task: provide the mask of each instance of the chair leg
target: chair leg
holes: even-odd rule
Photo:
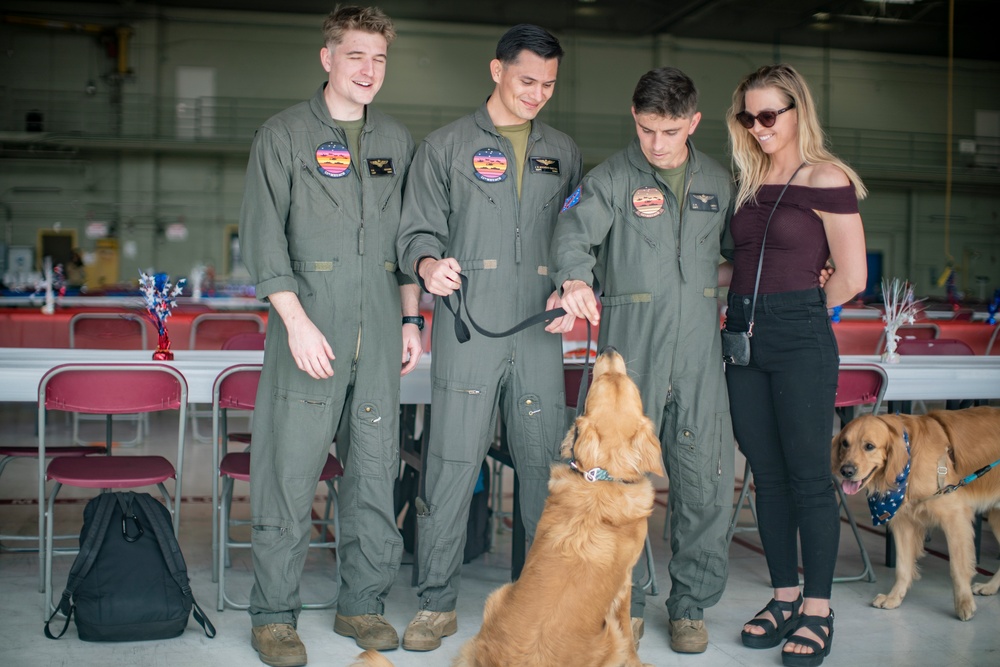
[[[45,538],[43,571],[44,575],[43,621],[47,620],[55,609],[52,603],[52,564],[53,542],[53,512],[55,499],[62,485],[56,482],[46,505]],[[44,502],[41,498],[39,502]]]
[[[876,576],[870,560],[869,555],[862,541],[862,537],[852,514],[846,503],[846,498],[841,489],[835,482],[834,487],[837,493],[839,506],[843,509],[859,548],[864,567],[858,575],[836,577],[832,578],[834,583],[847,582],[865,580],[869,582],[876,582]]]
[[[651,544],[648,533],[647,534],[644,546],[644,552],[647,575],[647,579],[640,584],[643,589],[645,589],[650,596],[657,596],[659,592],[656,582],[655,564]]]
[[[745,465],[742,488],[736,504],[734,506],[727,534],[727,543],[731,542],[733,535],[737,532],[748,530],[756,530],[758,525],[755,504],[753,494],[751,490],[752,486],[752,472],[748,461]],[[738,527],[739,516],[743,508],[744,504],[748,504],[753,520],[753,526]]]

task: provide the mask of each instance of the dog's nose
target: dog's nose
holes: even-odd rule
[[[617,350],[614,346],[608,345],[602,349],[602,354],[613,353],[617,352]]]
[[[842,477],[846,479],[851,479],[857,472],[856,466],[850,464],[846,464],[841,467],[840,472]]]

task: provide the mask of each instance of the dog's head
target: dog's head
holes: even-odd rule
[[[903,437],[903,430],[898,417],[863,415],[849,422],[833,440],[831,446],[831,463],[833,473],[845,493],[853,494],[868,486],[877,493],[883,493],[896,487],[896,478],[905,467],[908,457],[907,449]]]
[[[575,458],[586,469],[597,467],[604,468],[614,479],[632,481],[651,473],[662,476],[664,472],[660,444],[650,419],[645,415],[638,387],[628,376],[624,360],[614,348],[606,347],[594,363],[593,382],[589,389],[583,414],[577,417],[575,424],[563,444],[562,457]]]

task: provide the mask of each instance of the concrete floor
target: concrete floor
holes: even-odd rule
[[[250,665],[260,664],[249,643],[249,620],[243,611],[215,609],[216,586],[211,579],[211,452],[208,444],[190,442],[186,456],[181,542],[196,597],[219,631],[214,641],[206,638],[192,620],[183,636],[166,641],[98,644],[79,641],[73,625],[60,641],[50,641],[42,635],[42,597],[37,590],[37,555],[1,553],[0,563],[0,665],[59,667]],[[1000,597],[977,598],[978,612],[970,622],[961,622],[954,615],[946,549],[941,532],[935,532],[927,545],[929,554],[921,561],[923,575],[898,610],[886,611],[869,606],[873,596],[890,588],[894,571],[884,566],[885,541],[882,529],[868,529],[863,498],[852,498],[853,512],[865,522],[862,536],[876,568],[877,582],[835,583],[832,605],[837,615],[833,652],[824,665],[892,665],[979,666],[1000,664]],[[650,526],[660,595],[647,601],[646,632],[638,653],[645,662],[657,665],[781,665],[779,649],[753,650],[741,646],[739,629],[770,597],[766,567],[755,531],[738,532],[731,547],[729,584],[721,603],[705,612],[711,640],[706,654],[678,656],[669,647],[665,601],[670,546],[662,539],[667,491],[661,490]],[[485,597],[509,578],[511,533],[502,529],[496,534],[494,550],[464,567],[459,606],[459,632],[430,654],[394,651],[386,655],[399,667],[448,665],[462,643],[478,630]],[[36,522],[34,462],[15,461],[0,479],[0,532],[32,533]],[[353,641],[332,633],[333,610],[302,612],[298,626],[313,665],[347,666],[359,651]],[[412,570],[407,557],[386,603],[386,618],[401,632],[416,610],[417,597],[410,583]],[[0,404],[0,444],[33,443],[35,412],[27,406]],[[328,551],[312,550],[302,588],[310,595],[333,593],[333,558]],[[77,533],[88,492],[65,490],[57,507],[57,532]],[[171,450],[170,430],[177,423],[164,415],[152,417],[153,435],[143,444],[122,454]],[[843,523],[838,575],[861,571],[860,553],[847,524]],[[249,589],[251,578],[248,554],[235,551],[227,585],[235,596]],[[997,542],[988,530],[984,532],[980,579],[999,568]],[[56,558],[54,578],[57,596],[64,585],[72,558]],[[66,439],[69,425],[58,418],[51,424],[50,439]],[[235,515],[247,515],[246,486],[236,490]],[[504,509],[510,510],[510,473],[506,474]],[[122,426],[121,437],[127,438],[129,426]],[[738,476],[742,474],[742,459],[737,462]]]

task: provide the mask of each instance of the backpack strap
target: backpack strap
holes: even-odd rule
[[[186,566],[178,543],[173,537],[173,525],[163,516],[163,506],[148,493],[137,493],[134,500],[140,505],[147,520],[152,528],[169,571],[172,577],[186,598],[191,599],[193,610],[192,615],[209,638],[214,638],[216,634],[216,629],[194,599],[186,572]]]
[[[48,639],[59,639],[65,634],[75,608],[71,603],[71,598],[77,588],[90,571],[97,557],[110,523],[111,514],[117,503],[118,493],[102,493],[96,499],[97,507],[91,521],[91,528],[80,548],[69,574],[67,585],[55,610],[45,623],[44,634]],[[54,636],[50,631],[49,626],[56,614],[62,612],[66,617],[65,624],[59,634]]]

